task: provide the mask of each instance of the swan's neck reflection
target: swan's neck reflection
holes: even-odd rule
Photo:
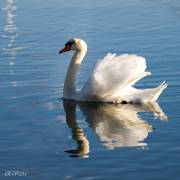
[[[66,121],[68,125],[72,130],[72,137],[77,143],[77,148],[72,150],[67,150],[66,152],[73,154],[75,155],[73,156],[84,156],[88,154],[89,152],[89,142],[85,136],[83,132],[83,129],[79,127],[79,126],[76,120],[76,102],[74,101],[64,100],[63,105],[64,105],[64,109],[66,113]]]
[[[129,104],[121,105],[123,104],[91,103],[78,103],[78,105],[84,116],[85,116],[90,128],[91,128],[99,138],[103,145],[109,149],[113,149],[119,147],[144,147],[148,145],[144,141],[148,136],[149,133],[153,131],[152,125],[140,118],[138,113],[143,112],[148,112],[152,113],[157,117],[162,120],[167,120],[167,117],[157,103],[141,104],[137,105]],[[68,125],[72,130],[72,136],[77,142],[78,146],[76,150],[66,151],[68,152],[80,155],[88,154],[89,150],[89,142],[85,136],[82,129],[78,125],[76,119],[76,101],[64,100],[64,107],[66,114],[66,120]]]

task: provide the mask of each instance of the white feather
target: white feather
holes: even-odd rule
[[[146,62],[145,58],[135,55],[130,55],[126,54],[118,56],[115,54],[108,53],[105,57],[96,64],[95,68],[90,77],[83,88],[80,94],[81,100],[92,101],[100,100],[118,102],[123,100],[128,102],[133,101],[147,101],[147,99],[150,101],[156,101],[162,91],[167,85],[165,84],[153,89],[139,90],[132,87],[136,82],[146,76],[150,75],[152,73],[146,71]],[[148,99],[147,97],[148,94]]]
[[[85,42],[80,39],[74,38],[73,41],[74,42],[73,49],[75,52],[70,64],[67,74],[64,86],[63,98],[68,99],[73,99],[81,101],[111,102],[116,103],[121,103],[122,101],[133,102],[149,102],[156,101],[160,95],[163,90],[167,87],[167,84],[164,82],[156,88],[146,89],[137,89],[132,86],[142,78],[151,74],[150,72],[146,72],[146,61],[143,57],[135,55],[130,55],[126,54],[118,56],[115,54],[108,53],[102,60],[99,60],[85,85],[78,94],[75,90],[75,76],[83,59],[85,55],[87,50],[87,46]]]

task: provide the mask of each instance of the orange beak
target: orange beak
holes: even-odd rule
[[[59,50],[59,54],[66,52],[71,50],[71,46],[68,45],[63,48],[64,49]]]

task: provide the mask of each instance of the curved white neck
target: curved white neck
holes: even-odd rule
[[[75,80],[77,72],[84,57],[86,53],[87,49],[82,49],[84,50],[76,51],[74,54],[72,58],[69,66],[68,69],[66,76],[65,82],[64,85],[63,94],[63,98],[68,99],[73,99],[73,97],[74,97],[76,93],[75,84]]]

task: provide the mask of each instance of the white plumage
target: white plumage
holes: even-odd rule
[[[64,99],[73,99],[81,101],[85,101],[106,102],[120,103],[124,101],[129,102],[151,102],[156,101],[163,90],[167,87],[167,83],[164,82],[155,88],[147,89],[137,89],[132,86],[141,79],[146,76],[151,75],[151,73],[146,71],[146,62],[145,58],[135,55],[130,55],[126,54],[118,56],[115,54],[108,53],[102,60],[99,60],[94,69],[88,80],[80,92],[75,92],[75,76],[78,69],[86,53],[87,47],[86,43],[82,40],[74,38],[68,42],[72,43],[70,50],[75,50],[75,53],[71,61],[66,78],[64,90]]]

